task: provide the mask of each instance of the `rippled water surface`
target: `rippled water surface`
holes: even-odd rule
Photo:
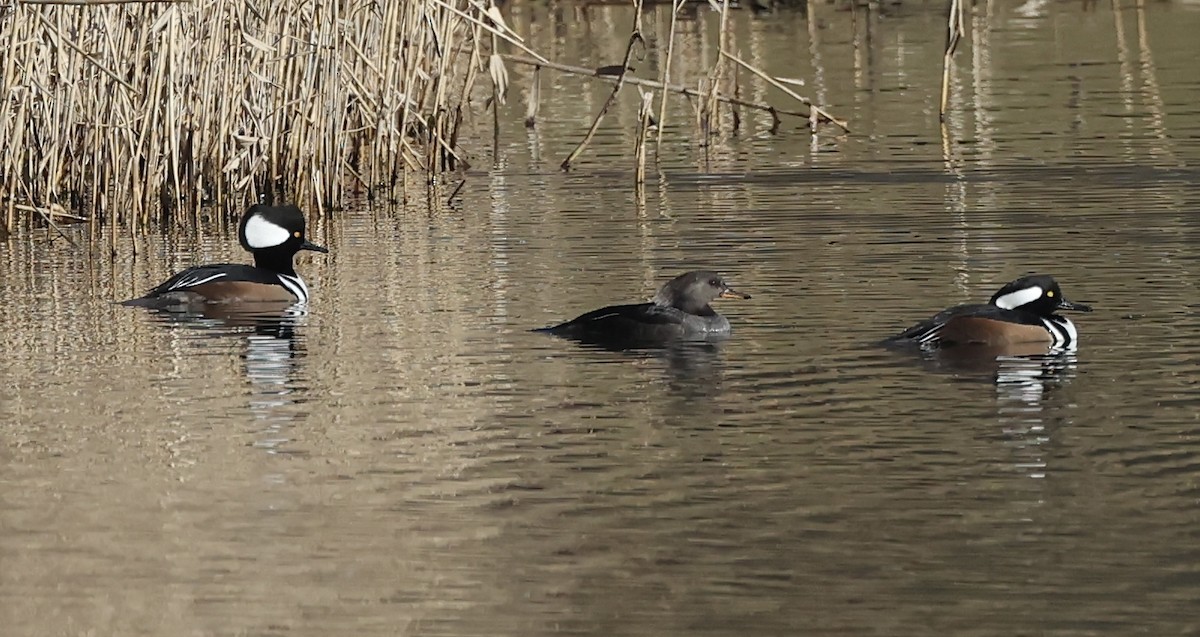
[[[451,199],[456,180],[391,207],[362,205],[310,220],[310,237],[332,252],[297,259],[315,297],[305,313],[177,318],[114,305],[192,263],[246,260],[230,227],[216,220],[135,237],[77,225],[66,230],[78,248],[48,233],[21,234],[0,245],[0,617],[6,635],[1000,635],[1191,634],[1200,629],[1200,187],[1200,80],[1195,64],[1200,5],[1177,2],[1098,6],[1035,2],[978,4],[968,22],[974,36],[958,54],[945,138],[936,117],[944,17],[918,4],[853,14],[820,4],[812,13],[737,14],[736,46],[768,71],[806,79],[804,91],[850,122],[854,133],[809,136],[795,119],[771,134],[769,118],[749,114],[699,147],[685,102],[672,106],[659,167],[641,197],[632,188],[634,96],[619,105],[572,173],[557,170],[608,90],[546,71],[538,127],[521,126],[530,69],[517,66],[494,157],[488,116],[478,116],[474,166]],[[1074,316],[1082,338],[1075,354],[927,358],[879,349],[873,343],[948,305],[987,299],[1002,283],[1032,270],[1055,274],[1069,297],[1097,308]],[[590,348],[527,331],[606,304],[642,300],[673,275],[697,267],[714,267],[754,299],[720,304],[735,330],[725,342],[631,353]],[[512,7],[512,23],[550,56],[584,66],[618,62],[632,17],[624,7]],[[712,16],[685,22],[684,54],[713,53]],[[649,49],[639,63],[652,76],[668,15],[662,7],[647,14]],[[782,100],[747,77],[745,90],[754,100]]]

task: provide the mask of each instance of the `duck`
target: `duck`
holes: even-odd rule
[[[304,281],[295,271],[293,261],[295,255],[303,249],[328,254],[328,249],[310,242],[305,235],[305,216],[296,205],[275,205],[257,204],[247,208],[239,224],[238,233],[240,245],[254,256],[255,265],[226,263],[195,266],[177,273],[142,296],[122,302],[123,305],[183,311],[214,304],[245,303],[271,303],[304,304],[310,300],[310,292]]]
[[[1069,301],[1063,294],[1059,284],[1052,275],[1031,274],[1009,282],[997,291],[986,304],[967,304],[950,307],[888,339],[883,343],[896,345],[911,344],[927,349],[964,345],[975,345],[997,348],[1025,345],[1043,345],[1052,348],[1074,348],[1078,341],[1078,330],[1071,320],[1058,314],[1062,310],[1092,312],[1091,306]]]
[[[533,330],[569,339],[613,344],[640,345],[651,345],[683,340],[703,340],[727,336],[731,331],[730,321],[711,307],[710,303],[717,299],[750,299],[751,295],[732,289],[718,273],[710,270],[694,270],[677,276],[663,285],[650,302],[608,306],[588,312],[563,323]]]

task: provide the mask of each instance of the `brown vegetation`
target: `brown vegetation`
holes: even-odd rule
[[[430,175],[462,168],[459,129],[466,110],[502,101],[508,85],[502,48],[524,63],[564,70],[530,49],[506,27],[496,6],[468,0],[410,0],[403,2],[290,3],[274,0],[246,3],[217,2],[36,0],[0,6],[0,96],[0,230],[11,230],[25,219],[47,223],[89,217],[130,225],[134,231],[154,214],[195,212],[210,204],[233,211],[268,195],[321,209],[341,204],[348,190],[393,189],[410,172]],[[727,59],[746,65],[722,48],[698,103],[698,121],[704,131],[718,102],[783,111],[738,100]],[[694,94],[696,90],[670,86],[666,69],[658,82],[618,74],[614,96],[624,82]],[[490,77],[491,99],[470,102],[473,87]],[[529,105],[530,126],[536,116],[536,104]],[[644,148],[635,155],[644,166]],[[727,12],[727,2],[713,7]]]

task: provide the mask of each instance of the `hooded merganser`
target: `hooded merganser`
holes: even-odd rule
[[[886,344],[916,344],[926,348],[968,344],[1001,347],[1023,344],[1044,344],[1051,347],[1074,347],[1078,338],[1077,330],[1070,320],[1055,313],[1058,309],[1091,312],[1090,306],[1067,301],[1054,277],[1046,275],[1029,275],[1010,282],[993,295],[987,304],[969,304],[952,307],[886,340]]]
[[[718,298],[750,299],[750,295],[735,291],[726,284],[718,273],[710,271],[691,271],[676,277],[662,286],[651,302],[610,306],[586,313],[570,321],[557,325],[534,330],[572,339],[596,342],[624,343],[629,345],[659,343],[676,340],[693,340],[729,334],[730,321],[713,310],[709,303]]]
[[[327,254],[327,249],[309,242],[305,237],[305,217],[295,205],[273,206],[258,204],[248,208],[241,221],[238,232],[241,245],[255,256],[255,266],[240,264],[217,264],[192,267],[176,274],[141,297],[126,301],[122,304],[166,309],[184,308],[213,303],[258,302],[306,303],[310,297],[307,286],[294,269],[293,258],[299,250],[311,250]]]

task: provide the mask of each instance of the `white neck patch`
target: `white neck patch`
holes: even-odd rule
[[[247,222],[244,229],[246,241],[251,248],[258,249],[278,246],[286,242],[291,237],[291,233],[286,229],[267,220],[255,214]]]
[[[1014,309],[1037,300],[1044,294],[1044,289],[1036,285],[1009,293],[999,297],[995,300],[995,305],[1003,309]]]

